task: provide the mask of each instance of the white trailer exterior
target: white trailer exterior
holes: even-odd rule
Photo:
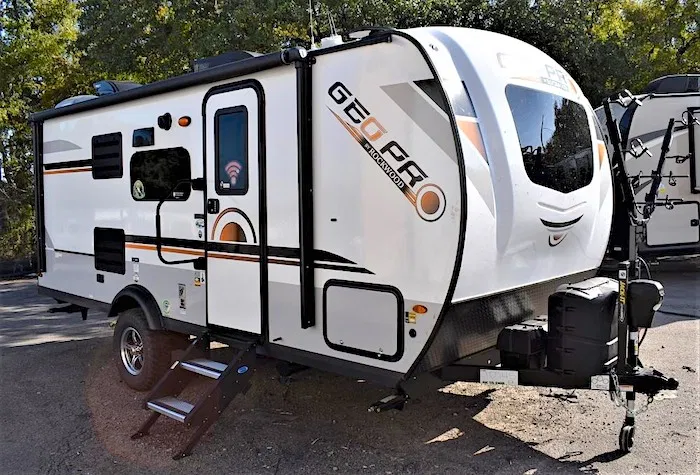
[[[405,31],[377,30],[353,42],[306,53],[297,49],[253,58],[34,115],[41,292],[67,302],[109,310],[115,316],[137,306],[145,313],[150,330],[195,334],[205,332],[258,338],[258,351],[282,359],[396,386],[414,375],[440,367],[492,346],[501,328],[546,312],[547,298],[561,283],[577,282],[596,273],[605,252],[611,224],[613,198],[610,167],[592,109],[575,82],[556,62],[535,48],[511,38],[482,31],[448,28],[423,28]],[[177,180],[203,178],[204,187],[184,185],[161,206],[161,235],[156,228],[157,201]],[[175,265],[165,261],[200,259]]]
[[[682,93],[652,93],[647,95],[637,96],[642,105],[631,104],[619,120],[623,142],[629,148],[638,138],[650,152],[651,156],[644,154],[635,159],[629,152],[626,156],[626,166],[630,177],[635,177],[634,186],[637,202],[642,204],[651,182],[652,171],[656,169],[665,132],[670,119],[676,119],[671,146],[664,164],[662,174],[663,178],[658,194],[656,210],[645,227],[644,238],[640,246],[640,254],[652,257],[700,254],[700,164],[698,164],[700,149],[700,92]]]

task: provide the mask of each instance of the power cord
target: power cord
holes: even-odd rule
[[[646,270],[648,280],[649,279],[653,278],[651,276],[650,268],[648,264],[645,259],[644,259],[640,256],[638,256],[638,258],[642,263],[644,266]],[[643,334],[642,334],[638,344],[638,347],[642,347],[641,346],[647,334],[648,328],[645,328]]]

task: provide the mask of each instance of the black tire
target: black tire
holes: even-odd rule
[[[156,331],[149,329],[144,313],[140,308],[131,308],[119,314],[113,337],[113,344],[118,370],[121,378],[130,388],[140,391],[150,390],[170,367],[172,351],[181,347],[184,336],[164,331]]]
[[[624,453],[630,453],[633,447],[634,443],[634,434],[635,430],[634,426],[626,425],[622,427],[619,436],[619,440],[620,450]]]

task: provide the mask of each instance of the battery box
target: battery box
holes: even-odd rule
[[[607,278],[597,277],[579,283],[560,286],[549,298],[548,307],[548,331],[546,348],[547,358],[547,369],[569,375],[590,376],[603,372],[606,364],[617,355],[617,323],[616,318],[618,287],[617,281]]]
[[[499,334],[496,347],[500,351],[501,365],[507,369],[539,369],[544,366],[546,354],[547,316],[533,319],[504,328]]]

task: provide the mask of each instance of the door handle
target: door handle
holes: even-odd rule
[[[220,209],[220,203],[218,199],[208,199],[207,202],[207,212],[210,214],[218,214]]]

